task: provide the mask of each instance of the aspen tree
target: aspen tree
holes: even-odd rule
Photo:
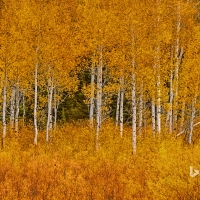
[[[120,82],[121,82],[120,85],[121,85],[120,90],[120,101],[119,106],[120,104],[119,108],[120,106],[119,112],[120,116],[119,114],[120,120],[120,135],[122,138],[123,134],[123,126],[124,118],[123,120],[124,110],[124,77],[121,77]]]
[[[190,119],[189,130],[188,143],[191,144],[192,143],[193,129],[194,124],[195,112],[196,111],[195,108],[196,99],[194,99],[192,100],[191,109],[191,114]]]
[[[156,85],[157,83],[157,110],[156,108],[157,116],[157,122],[156,127],[157,125],[157,130],[156,130],[159,135],[161,131],[161,96],[160,98],[161,94],[160,77],[160,59],[158,58],[155,59],[158,59],[156,60],[157,64],[156,62],[156,67],[158,70],[157,81]],[[158,55],[157,56],[159,57],[159,50],[160,52],[159,48],[155,51],[158,51]]]
[[[94,93],[95,87],[94,85],[95,81],[94,83],[95,79],[95,59],[94,61],[95,57],[95,53],[92,58],[92,62],[91,75],[91,90],[90,105],[90,115],[89,113],[90,123],[91,127],[93,127],[94,111]]]
[[[3,108],[2,112],[3,128],[3,132],[2,143],[2,147],[4,147],[5,140],[6,136],[6,108],[7,92],[7,71],[5,67],[4,75],[4,79],[3,94]]]
[[[130,23],[131,23],[129,17],[127,2],[126,1],[122,1],[122,2],[113,5],[114,9],[113,14],[114,18],[111,26],[113,31],[112,31],[114,35],[112,44],[113,48],[112,55],[109,55],[113,58],[110,64],[115,66],[115,70],[114,68],[115,73],[114,78],[117,83],[116,94],[117,92],[116,111],[115,122],[117,127],[119,122],[119,130],[121,138],[123,136],[124,118],[124,104],[126,96],[127,85],[129,74],[128,76],[129,71],[130,73],[129,66],[133,66],[130,64],[130,60],[129,60],[127,55],[131,56],[130,55],[130,48],[127,44],[131,44],[130,41],[130,31],[128,33],[127,30],[130,30]]]
[[[56,99],[57,91],[55,87],[54,90],[54,136],[56,131],[57,125],[57,114],[58,106],[57,97]]]
[[[118,126],[119,118],[119,111],[120,105],[119,107],[120,103],[120,87],[119,87],[117,95],[117,99],[116,108],[116,115],[115,122],[116,128]]]
[[[0,55],[1,69],[3,73],[3,95],[2,116],[3,132],[2,139],[2,148],[4,145],[5,140],[7,133],[7,125],[6,121],[7,105],[7,97],[9,90],[9,84],[10,82],[14,84],[13,80],[9,81],[11,78],[12,70],[17,62],[19,61],[18,59],[19,53],[22,49],[20,45],[20,41],[21,37],[19,34],[19,30],[17,28],[17,15],[15,11],[16,9],[16,2],[5,2],[3,7],[1,11],[1,42]],[[13,119],[13,113],[12,111],[12,121]]]
[[[33,25],[36,25],[30,28],[36,32],[36,36],[34,39],[34,44],[33,44],[35,49],[33,50],[35,50],[34,69],[34,118],[34,131],[35,135],[34,138],[34,145],[37,145],[38,143],[38,71],[41,64],[40,60],[39,55],[42,51],[41,47],[42,39],[42,28],[41,30],[42,22],[42,16],[41,18],[42,10],[42,5],[37,5],[36,1],[34,5],[33,3],[34,8],[33,6],[32,10],[32,14],[36,14],[35,24]]]
[[[183,48],[179,49],[179,63],[181,62],[179,74],[179,90],[180,108],[181,111],[180,116],[180,128],[179,133],[176,135],[179,136],[188,131],[188,135],[187,139],[188,143],[192,142],[193,133],[193,129],[199,122],[195,123],[196,115],[197,110],[198,112],[198,100],[199,70],[198,68],[199,64],[198,59],[199,53],[199,26],[196,20],[194,20],[198,12],[195,7],[195,2],[192,6],[192,2],[186,2],[188,3],[181,2],[183,10],[184,8],[184,14],[181,15],[181,23],[185,25],[181,27],[182,44]],[[183,49],[184,47],[184,58],[183,55]]]
[[[11,87],[11,91],[10,106],[10,127],[13,132],[14,127],[15,113],[15,104],[16,90],[15,86],[14,85]]]
[[[183,130],[185,118],[185,110],[186,104],[185,106],[185,101],[184,99],[182,103],[181,116],[180,128],[180,132],[184,131]]]
[[[102,114],[101,116],[102,112],[102,58],[103,60],[102,55],[102,47],[100,44],[99,49],[99,61],[97,69],[97,101],[96,99],[97,104],[96,121],[97,125],[96,123],[96,148],[98,151],[99,146],[98,142],[99,134],[101,126]]]
[[[152,133],[154,134],[158,128],[158,121],[157,120],[160,114],[158,111],[159,97],[158,99],[159,87],[161,90],[161,80],[159,83],[159,76],[161,76],[161,72],[160,72],[159,68],[161,53],[161,49],[159,41],[160,39],[160,25],[159,21],[158,6],[160,8],[156,0],[156,8],[151,6],[151,4],[147,2],[138,3],[138,8],[142,9],[144,6],[147,12],[142,14],[141,16],[138,12],[138,19],[141,24],[138,28],[140,31],[138,35],[139,41],[137,44],[137,50],[143,52],[139,56],[141,60],[139,64],[142,69],[143,73],[138,73],[139,79],[138,77],[138,81],[145,80],[146,78],[146,82],[143,82],[143,91],[145,88],[148,92],[148,99],[143,99],[143,101],[149,101],[149,105],[148,110],[150,114],[150,117]],[[137,90],[139,91],[139,96],[141,93],[140,85]],[[140,108],[140,106],[137,107]],[[139,98],[140,100],[140,95]]]
[[[136,91],[135,80],[135,76],[134,72],[135,64],[133,60],[133,65],[132,80],[132,116],[133,114],[132,119],[132,147],[134,155],[136,152],[136,147],[137,145],[136,140],[137,142],[136,133],[136,108],[137,110],[136,105]]]
[[[22,93],[22,103],[23,117],[22,115],[23,123],[23,128],[25,125],[25,117],[26,113],[25,102],[25,95],[23,91]]]
[[[155,70],[157,74],[156,80],[157,96],[156,105],[157,103],[156,110],[157,119],[156,128],[157,126],[156,130],[159,135],[161,131],[161,88],[160,65],[160,41],[159,37],[160,31],[159,27],[160,25],[160,14],[161,10],[160,5],[160,0],[157,0],[157,8],[158,12],[156,20],[156,35],[158,39],[156,39],[155,56]]]
[[[199,46],[200,42],[199,37],[199,32],[200,31],[196,32],[196,27],[193,27],[193,29],[194,33],[189,45],[188,46],[188,58],[189,56],[188,62],[186,67],[189,67],[190,72],[191,73],[186,75],[190,77],[190,78],[188,81],[188,86],[190,90],[188,93],[190,94],[188,94],[191,99],[190,113],[189,126],[189,130],[188,143],[190,144],[192,143],[193,131],[194,126],[196,125],[194,120],[196,115],[198,99],[199,95],[199,86],[200,82],[199,75],[199,53],[200,49]]]
[[[16,137],[18,135],[19,123],[19,118],[18,120],[19,116],[19,109],[20,97],[19,84],[17,84],[16,91],[16,105],[15,120],[15,131]]]
[[[152,131],[155,135],[156,125],[156,120],[155,115],[156,117],[155,110],[155,101],[153,98],[151,101],[151,110],[152,124]]]
[[[167,118],[166,121],[168,127],[169,125],[169,132],[172,133],[173,127],[173,104],[172,106],[173,100],[173,68],[172,70],[173,64],[173,47],[172,45],[171,54],[171,62],[170,77],[170,84],[169,88],[170,86],[169,95],[169,106],[168,110],[169,109],[167,114]]]
[[[169,130],[171,134],[173,130],[173,110],[172,106],[173,96],[173,75],[171,71],[170,78],[170,100],[169,98],[170,103],[169,108]]]
[[[33,82],[34,87],[34,91],[33,116],[34,137],[33,141],[34,145],[38,145],[38,121],[37,117],[38,101],[38,72],[40,64],[39,59],[39,55],[41,50],[40,46],[41,38],[41,7],[34,1],[26,1],[22,0],[23,7],[20,8],[18,12],[19,18],[19,24],[21,28],[22,26],[22,35],[24,39],[25,37],[26,49],[26,58],[29,62],[30,63],[26,63],[26,70],[24,71],[27,71],[27,67],[31,69],[34,75]],[[27,88],[23,88],[24,91]],[[32,61],[33,63],[31,67],[31,65]]]
[[[38,63],[36,63],[35,66],[35,72],[34,76],[35,80],[34,87],[35,85],[34,98],[34,128],[35,132],[34,143],[36,146],[38,142],[38,133],[37,118],[37,111],[38,95]],[[36,56],[38,52],[38,49],[36,49]]]
[[[176,36],[175,53],[175,57],[176,61],[174,75],[174,107],[173,126],[174,130],[178,129],[177,128],[177,117],[178,113],[177,109],[178,103],[178,87],[179,71],[180,59],[179,55],[180,43],[180,38],[181,20],[181,12],[180,14],[181,5],[180,0],[177,0],[177,17],[176,32]]]
[[[56,4],[59,2],[49,2],[51,3],[44,2],[39,4],[36,2],[32,11],[34,14],[38,8],[39,12],[36,14],[35,27],[32,27],[36,33],[37,37],[34,40],[34,46],[36,46],[35,78],[35,91],[34,116],[35,136],[34,143],[37,144],[37,137],[38,133],[37,122],[37,116],[42,113],[37,112],[37,106],[45,105],[47,102],[47,111],[46,134],[46,141],[49,142],[49,132],[53,127],[53,120],[52,116],[53,104],[53,91],[58,90],[62,90],[64,88],[70,91],[73,87],[76,92],[76,80],[74,76],[73,80],[69,77],[69,73],[73,67],[72,61],[70,61],[74,58],[72,55],[70,45],[71,47],[70,40],[69,25],[64,23],[68,20],[69,15],[62,15],[66,5],[62,1],[60,5]],[[46,99],[38,95],[38,88],[43,88],[47,81],[47,88],[48,94]],[[57,95],[54,95],[54,110],[55,116],[54,121],[54,125],[56,128],[57,118],[57,114],[58,102]],[[46,67],[48,68],[47,72],[50,70],[50,75],[45,72]],[[43,69],[43,74],[39,76],[38,72],[42,72]],[[51,10],[51,15],[49,15],[49,10]],[[62,63],[70,63],[68,65]]]
[[[53,90],[53,77],[49,77],[48,82],[48,114],[47,119],[46,134],[46,142],[50,141],[49,140],[49,129],[51,132],[52,126],[52,106]]]
[[[131,37],[131,41],[132,49],[131,48],[132,54],[132,146],[133,154],[137,153],[136,152],[137,144],[136,127],[136,121],[137,113],[136,96],[136,77],[135,72],[136,68],[135,64],[136,60],[135,49],[135,37],[133,27],[133,25],[131,25],[130,30]]]
[[[147,112],[148,112],[145,100],[143,106],[144,110],[143,108],[144,111],[144,115],[143,113],[144,117],[143,119],[144,123],[143,121],[144,126],[143,124],[144,128],[144,133],[146,136],[147,128]]]
[[[143,81],[141,81],[140,91],[139,98],[139,121],[138,126],[139,130],[138,131],[139,135],[141,135],[143,123]]]

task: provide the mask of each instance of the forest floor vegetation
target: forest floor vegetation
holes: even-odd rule
[[[200,141],[197,139],[195,144],[189,146],[185,142],[182,137],[176,138],[174,136],[166,134],[158,137],[152,136],[151,132],[146,131],[142,136],[137,138],[137,153],[132,156],[131,139],[131,127],[125,127],[123,138],[120,137],[119,132],[112,123],[105,124],[101,129],[99,141],[100,146],[98,152],[95,148],[95,130],[90,128],[86,122],[78,122],[73,124],[67,124],[59,128],[52,136],[51,141],[47,144],[45,141],[45,132],[41,131],[39,134],[39,141],[37,146],[32,145],[34,135],[31,129],[27,127],[23,128],[17,137],[7,136],[4,148],[0,152],[0,199],[4,200],[26,200],[30,199],[41,200],[73,199],[82,200],[99,200],[108,199],[119,200],[156,199],[160,200],[169,199],[198,199],[200,195],[200,188],[199,177],[190,178],[190,166],[200,170],[200,160],[199,156],[200,148]]]

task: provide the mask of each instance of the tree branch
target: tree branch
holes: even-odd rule
[[[180,133],[176,135],[177,137],[181,135],[185,132],[186,129],[180,132]],[[199,122],[195,124],[192,126],[194,127],[200,124],[200,122]]]

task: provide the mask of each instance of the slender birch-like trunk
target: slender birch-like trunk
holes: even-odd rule
[[[3,131],[2,144],[2,148],[4,147],[6,135],[6,107],[7,91],[7,71],[5,70],[4,78],[4,82],[3,95],[3,108],[2,113],[3,127]]]
[[[56,131],[57,125],[57,117],[58,103],[56,97],[57,92],[55,86],[54,87],[54,136]]]
[[[185,118],[185,101],[183,101],[182,106],[181,117],[180,128],[180,132],[184,131],[183,130]]]
[[[172,70],[173,64],[173,55],[174,55],[173,51],[173,47],[172,45],[171,56],[171,66],[170,81],[170,90],[169,105],[169,114],[168,112],[169,116],[169,132],[172,133],[173,129],[173,100],[174,96],[173,89],[173,68]]]
[[[161,88],[160,67],[160,43],[159,39],[156,41],[155,56],[155,62],[154,66],[156,74],[157,74],[156,79],[156,88],[157,92],[156,103],[156,131],[159,135],[161,131]],[[160,26],[160,0],[157,0],[157,12],[158,10],[157,17],[156,29],[157,37],[159,38]]]
[[[155,115],[156,117],[155,112],[155,103],[154,99],[152,99],[151,104],[151,110],[152,124],[152,130],[153,134],[155,134],[156,126],[156,120]]]
[[[169,99],[169,109],[167,113],[166,123],[166,127],[169,127],[169,132],[172,133],[173,129],[173,70],[171,69],[170,76],[170,84]],[[173,49],[172,47],[171,58],[171,62],[172,66],[171,66],[172,69],[173,64]]]
[[[90,122],[90,126],[93,127],[94,111],[94,93],[95,87],[94,89],[95,85],[94,87],[95,75],[95,63],[93,58],[92,62],[91,77],[91,91],[90,106],[90,116],[89,114]]]
[[[120,101],[120,86],[118,92],[117,96],[117,100],[116,113],[116,117],[115,124],[117,128],[119,120],[119,115]]]
[[[19,88],[17,85],[16,90],[16,105],[15,120],[15,133],[17,136],[19,127],[18,123],[19,125],[19,119],[18,121],[19,115],[19,107],[20,97]]]
[[[40,48],[38,44],[39,44],[40,39],[41,38],[39,37],[37,43],[38,43],[36,49],[36,53],[35,66],[34,83],[35,87],[34,94],[34,130],[35,134],[34,139],[34,145],[37,145],[38,143],[38,127],[37,112],[38,96],[38,76],[39,60],[38,53]],[[38,30],[39,36],[40,36],[41,32],[40,31],[40,20],[38,26]]]
[[[101,112],[102,102],[102,48],[101,46],[99,47],[100,49],[99,62],[97,70],[97,101],[96,99],[97,104],[96,121],[97,125],[96,123],[96,148],[98,151],[99,147],[99,141],[98,141],[100,129],[101,127],[101,114],[102,110]]]
[[[142,82],[140,89],[139,104],[139,125],[138,123],[139,130],[138,131],[139,135],[141,135],[143,122],[143,84]]]
[[[34,99],[34,128],[35,132],[34,143],[36,146],[38,142],[38,133],[37,118],[37,106],[38,90],[38,64],[36,64],[35,67],[35,84]]]
[[[50,77],[48,80],[48,115],[47,120],[46,135],[46,142],[50,141],[49,140],[49,130],[52,130],[52,105],[53,89],[53,85],[52,80]]]
[[[50,94],[50,107],[49,112],[50,110],[50,114],[49,119],[50,117],[49,122],[49,130],[52,131],[53,125],[53,112],[52,114],[53,110],[52,106],[53,98],[54,84],[54,68],[53,68],[51,80],[51,84],[50,91],[51,89]]]
[[[176,66],[175,73],[175,81],[173,82],[175,82],[174,86],[175,84],[174,99],[173,114],[173,129],[176,130],[177,130],[177,123],[178,117],[177,119],[178,113],[178,81],[179,77],[178,76],[178,72],[179,68],[177,67]],[[182,47],[179,58],[178,59],[179,64],[176,65],[179,66],[183,55],[183,49]]]
[[[156,123],[157,127],[157,133],[160,134],[161,130],[161,101],[160,94],[161,96],[160,87],[160,75],[158,75],[157,79],[158,77],[157,84],[157,91],[158,95],[157,100],[157,110],[156,108],[157,116],[157,125]]]
[[[53,112],[52,106],[52,102],[51,105],[50,115],[49,126],[49,130],[52,131],[53,125],[53,121],[52,110]],[[53,97],[52,99],[51,97],[51,103],[52,101]],[[53,94],[53,89],[52,92]]]
[[[172,108],[173,104],[172,106],[173,98],[173,75],[171,72],[170,77],[170,92],[169,107],[169,132],[172,133],[173,127],[173,109]]]
[[[194,120],[196,112],[195,106],[196,104],[197,98],[197,94],[199,93],[198,89],[199,83],[198,85],[199,81],[199,76],[198,76],[195,89],[195,95],[192,101],[191,108],[191,114],[190,119],[189,132],[190,130],[188,138],[188,143],[191,144],[192,142],[193,132],[194,124]],[[199,123],[195,124],[196,125]]]
[[[15,86],[12,86],[11,96],[10,103],[10,127],[12,131],[14,130],[14,126],[15,114],[15,96],[16,90]]]
[[[143,113],[144,117],[144,132],[146,136],[147,126],[147,119],[146,106],[146,102],[144,101],[143,107],[144,115]]]
[[[122,138],[123,134],[123,117],[124,103],[124,91],[123,87],[124,83],[124,77],[122,77],[121,80],[121,84],[120,99],[120,135]]]
[[[178,0],[177,5],[177,17],[176,38],[175,55],[176,62],[175,63],[175,67],[174,80],[175,84],[174,82],[175,89],[174,94],[174,110],[173,115],[174,113],[173,120],[173,126],[174,130],[177,130],[177,120],[178,110],[177,112],[178,106],[178,87],[179,73],[180,57],[179,53],[180,45],[180,33],[181,23],[180,6],[180,0]]]
[[[155,52],[155,69],[157,73],[156,88],[157,86],[157,98],[156,115],[157,118],[156,123],[156,131],[159,135],[161,131],[161,88],[160,71],[160,48],[161,47],[157,46]],[[159,18],[158,21],[159,23]]]
[[[100,95],[100,101],[99,99],[100,107],[100,127],[101,129],[102,121],[102,94],[103,80],[103,70],[102,72],[103,68],[103,60],[102,49],[102,45],[100,48],[100,62],[99,60],[100,64],[100,72],[99,76],[100,74],[99,81]]]
[[[137,111],[136,100],[136,92],[135,79],[135,75],[133,71],[132,73],[132,144],[133,154],[137,153],[136,152],[137,143],[136,130],[136,116],[137,114],[136,111],[137,113],[136,109]],[[135,63],[133,63],[133,68],[135,68]]]
[[[99,74],[101,70],[100,69],[99,70],[100,66],[98,66],[97,73],[97,98],[96,102],[97,106],[95,107],[97,107],[96,118],[96,124],[97,122],[96,127],[96,147],[97,151],[99,147],[98,141],[101,124],[100,123],[101,119],[100,121],[101,115],[101,109],[100,98],[101,94],[100,96],[101,91],[100,84],[100,76]]]
[[[196,99],[195,99],[192,101],[191,110],[190,123],[189,128],[189,132],[188,143],[191,144],[192,143],[193,129],[194,125],[195,111],[195,105]]]
[[[22,93],[22,102],[23,116],[22,115],[23,123],[23,127],[25,124],[25,117],[26,113],[25,106],[25,95],[23,91]]]
[[[137,137],[136,133],[137,121],[137,113],[136,96],[136,78],[135,71],[136,67],[135,62],[135,37],[133,27],[131,24],[130,31],[131,36],[132,40],[132,71],[132,151],[134,155],[136,153],[137,145]]]

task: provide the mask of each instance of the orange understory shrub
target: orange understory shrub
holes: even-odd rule
[[[159,137],[153,137],[150,133],[143,137],[138,138],[136,155],[132,155],[131,144],[131,128],[125,127],[123,139],[120,137],[119,132],[112,123],[104,124],[101,131],[99,140],[100,146],[98,151],[95,150],[95,131],[87,126],[87,122],[80,122],[75,124],[68,124],[58,129],[51,141],[47,145],[45,142],[45,133],[40,131],[38,147],[32,145],[33,134],[30,128],[24,128],[17,138],[8,137],[4,149],[0,151],[0,199],[5,200],[14,199],[26,200],[31,199],[42,200],[72,199],[83,200],[93,200],[110,199],[119,200],[156,199],[160,200],[169,199],[198,199],[200,195],[200,185],[197,177],[191,178],[189,174],[189,167],[192,166],[197,169],[200,169],[200,160],[199,158],[200,146],[198,139],[192,147],[185,144],[182,138],[177,139],[170,135],[162,135]]]

